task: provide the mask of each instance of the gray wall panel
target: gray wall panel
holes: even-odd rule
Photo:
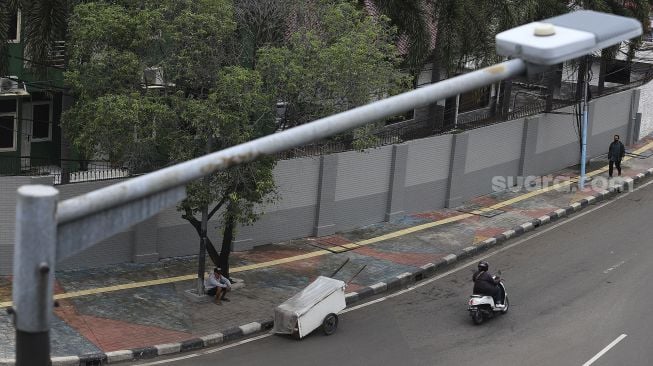
[[[264,209],[265,212],[269,212],[309,206],[315,206],[319,182],[320,159],[318,158],[308,158],[279,161],[274,171],[275,182],[277,183],[280,200],[274,204],[269,206]]]
[[[538,128],[536,153],[539,154],[551,150],[566,146],[578,140],[578,133],[576,129],[576,119],[573,107],[568,107],[555,111],[566,114],[546,114],[540,115]]]
[[[607,132],[613,130],[615,125],[626,125],[630,116],[630,110],[632,91],[628,91],[615,94],[604,97],[597,101],[597,100],[592,101],[594,115],[591,118],[592,128],[595,135]]]
[[[316,206],[307,206],[305,207],[295,208],[286,210],[276,211],[272,214],[264,216],[252,226],[239,227],[236,236],[237,241],[247,240],[247,246],[252,246],[267,244],[274,242],[303,237],[311,236],[315,218]],[[244,248],[233,248],[236,250],[241,250]]]
[[[430,138],[412,141],[409,143],[405,186],[407,187],[425,184],[447,178],[449,173],[452,135],[443,135]]]
[[[523,133],[523,119],[494,125],[469,131],[469,138],[465,169],[465,174],[483,169],[489,166],[498,165],[520,159],[521,152],[521,144]]]
[[[465,174],[463,184],[464,188],[463,199],[464,200],[483,195],[488,194],[492,192],[492,178],[496,176],[508,177],[510,176],[514,177],[518,175],[520,160],[513,160],[513,161],[497,165]]]
[[[13,249],[15,238],[15,231],[17,195],[17,190],[21,185],[30,184],[30,177],[0,177],[0,206],[2,209],[0,213],[0,275],[8,275],[12,273],[13,253]]]
[[[193,227],[189,224],[172,226],[160,227],[158,231],[158,242],[157,249],[161,258],[192,255],[197,255],[199,251],[199,236]],[[216,230],[212,230],[213,226],[208,225],[209,239],[215,244],[215,239],[220,236],[216,234]]]
[[[409,213],[416,212],[434,210],[434,209],[444,207],[447,196],[447,179],[417,185],[414,185],[406,188],[405,195],[405,211]]]
[[[90,268],[108,265],[128,262],[132,262],[133,256],[133,251],[131,243],[132,232],[123,232],[103,241],[88,249],[68,258],[57,265],[57,269],[86,268]]]
[[[387,194],[376,194],[348,200],[336,201],[336,222],[337,230],[341,231],[384,221]]]
[[[335,200],[340,201],[380,193],[387,193],[390,183],[390,172],[392,157],[392,146],[386,146],[381,148],[366,150],[363,152],[346,152],[339,154],[338,163],[336,193]]]
[[[579,163],[580,159],[579,145],[578,142],[574,142],[565,146],[559,147],[555,149],[549,150],[545,153],[537,154],[533,162],[534,167],[532,171],[534,175],[546,175],[560,170],[566,167],[575,165]]]
[[[60,194],[60,200],[64,200],[70,198],[83,194],[118,183],[125,180],[118,179],[112,180],[91,182],[73,183],[74,184],[57,185],[55,188],[59,190]]]

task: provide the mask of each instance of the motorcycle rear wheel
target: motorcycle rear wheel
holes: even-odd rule
[[[475,310],[470,313],[470,314],[474,324],[476,325],[480,325],[483,322],[484,318],[482,312],[479,310]]]

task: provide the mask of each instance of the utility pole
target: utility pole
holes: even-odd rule
[[[589,82],[589,70],[591,66],[589,56],[584,56],[583,58],[584,68],[582,68],[585,73],[583,83],[583,93],[582,116],[582,124],[581,147],[581,170],[578,188],[582,191],[585,186],[586,174],[587,140],[588,118],[588,105],[587,105]]]

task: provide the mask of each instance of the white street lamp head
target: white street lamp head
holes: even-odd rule
[[[527,24],[499,33],[496,37],[496,43],[497,53],[503,56],[519,58],[527,62],[544,65],[552,65],[588,54],[594,51],[617,44],[621,42],[642,35],[642,27],[640,22],[632,18],[585,10],[581,10],[541,21]]]

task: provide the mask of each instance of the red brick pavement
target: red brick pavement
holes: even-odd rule
[[[419,213],[409,215],[412,217],[422,219],[434,221],[438,221],[447,218],[457,216],[462,212],[450,210],[452,211],[439,211]]]
[[[117,320],[113,320],[94,316],[79,314],[72,301],[64,299],[59,300],[59,307],[55,308],[55,314],[70,326],[99,348],[104,352],[150,346],[158,344],[180,341],[193,338],[193,334],[160,328],[160,327],[140,325]],[[60,284],[55,281],[55,293],[62,293],[65,291]]]
[[[389,252],[376,250],[370,247],[362,247],[354,250],[357,253],[375,258],[389,261],[400,264],[414,266],[421,266],[435,261],[447,255],[445,254],[421,253]]]
[[[475,233],[476,236],[480,236],[488,238],[493,237],[502,233],[507,230],[504,228],[494,227],[490,227],[488,228],[484,228],[476,230]]]
[[[159,344],[183,341],[195,337],[190,333],[181,332],[165,329],[159,327],[139,325],[131,323],[92,316],[82,315],[76,314],[72,317],[70,313],[64,319],[67,323],[99,348],[104,352],[143,347]]]

